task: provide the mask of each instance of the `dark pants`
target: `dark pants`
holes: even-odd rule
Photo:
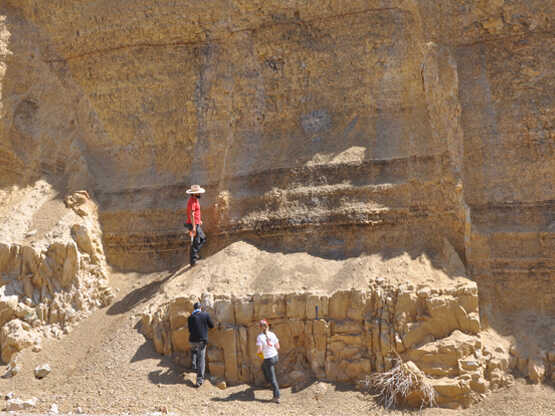
[[[273,356],[275,357],[269,358],[264,360],[262,364],[262,370],[266,381],[270,383],[272,387],[273,391],[273,398],[280,398],[280,393],[275,371],[275,366],[278,362],[278,356]]]
[[[201,225],[197,225],[197,231],[196,235],[193,239],[190,250],[190,265],[194,265],[199,258],[200,260],[200,254],[199,254],[201,247],[205,244],[206,240],[206,236],[202,229]],[[192,224],[185,224],[189,230],[192,230]]]
[[[190,342],[191,346],[192,362],[193,369],[197,371],[197,384],[201,384],[203,382],[205,373],[205,365],[206,347],[207,343],[204,341],[199,342]]]

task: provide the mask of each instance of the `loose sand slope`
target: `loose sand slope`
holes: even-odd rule
[[[410,253],[402,251],[362,256],[345,260],[332,260],[314,256],[304,253],[274,253],[262,250],[245,242],[237,242],[225,248],[206,261],[202,261],[193,269],[186,268],[178,269],[175,276],[165,284],[161,297],[166,298],[187,293],[200,295],[204,292],[219,294],[237,295],[259,293],[283,293],[299,291],[321,292],[328,294],[340,289],[367,289],[371,280],[383,279],[394,284],[426,285],[436,288],[452,287],[465,281],[464,269],[458,258],[449,246],[441,253],[431,254],[422,252]]]

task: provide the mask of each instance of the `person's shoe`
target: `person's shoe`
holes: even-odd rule
[[[199,387],[204,383],[202,382],[204,381],[200,380],[196,382],[195,387],[199,388],[197,387]]]
[[[278,397],[274,397],[272,400],[272,402],[279,404],[280,402],[280,398]]]

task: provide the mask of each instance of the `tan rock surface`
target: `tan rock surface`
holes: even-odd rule
[[[59,337],[70,329],[71,325],[88,315],[94,309],[109,304],[113,296],[107,280],[105,260],[100,242],[100,232],[97,222],[96,206],[87,198],[79,208],[85,216],[77,215],[74,209],[58,207],[53,211],[45,208],[56,195],[46,183],[21,191],[22,198],[15,198],[17,193],[10,198],[11,203],[1,207],[6,211],[11,210],[13,222],[5,222],[1,225],[12,232],[3,234],[3,238],[12,237],[16,242],[0,242],[0,275],[2,282],[0,289],[0,339],[1,357],[4,362],[9,362],[13,355],[25,348],[33,347],[39,350],[42,338],[46,336]],[[27,202],[38,192],[47,200],[28,207]],[[32,218],[34,222],[17,221],[19,217]],[[46,230],[43,225],[55,223],[54,227]],[[35,229],[35,233],[28,235],[27,229]],[[25,226],[18,230],[18,224]]]
[[[391,260],[368,256],[342,261],[330,260],[299,253],[287,254],[264,252],[244,242],[236,242],[193,268],[179,269],[161,284],[157,295],[151,299],[142,316],[142,332],[153,340],[156,351],[162,354],[171,355],[182,365],[190,367],[190,349],[186,319],[192,311],[194,302],[201,300],[216,322],[217,328],[211,331],[207,362],[210,373],[232,384],[243,382],[258,384],[263,383],[254,347],[258,320],[268,318],[281,343],[278,377],[283,387],[314,378],[355,384],[371,373],[390,370],[399,357],[417,367],[437,393],[437,404],[446,407],[468,407],[491,389],[509,385],[509,348],[500,346],[495,334],[482,333],[478,311],[478,293],[476,284],[463,276],[454,278],[446,274],[440,262],[443,256],[402,257]],[[327,308],[319,308],[317,320],[315,306],[326,304]],[[264,275],[264,287],[260,287],[260,275]],[[415,397],[408,402],[420,403]],[[313,313],[308,316],[308,304]]]
[[[380,370],[391,368],[390,355],[446,339],[455,330],[484,338],[484,327],[513,343],[513,354],[482,350],[486,371],[457,383],[463,393],[507,384],[508,369],[538,380],[552,378],[555,300],[554,157],[553,120],[554,74],[553,6],[545,0],[483,0],[221,1],[200,5],[190,1],[130,2],[125,0],[73,1],[4,0],[0,5],[0,244],[0,272],[3,278],[0,319],[4,325],[16,319],[36,328],[72,321],[76,312],[106,303],[111,296],[105,286],[104,251],[110,264],[128,270],[167,270],[182,263],[188,248],[183,223],[185,212],[184,190],[195,181],[209,189],[202,203],[209,240],[206,255],[215,254],[214,267],[198,269],[200,277],[186,284],[206,299],[223,323],[242,327],[235,336],[237,350],[254,335],[249,323],[260,313],[298,323],[283,327],[293,335],[302,324],[312,336],[298,346],[291,335],[291,349],[304,348],[313,373],[359,371],[369,363],[352,348],[368,343],[380,353],[370,364]],[[157,349],[169,352],[173,343],[184,346],[183,310],[177,315],[162,309],[147,319]],[[362,322],[368,310],[384,311],[378,321],[361,325],[369,336],[358,338],[350,321]],[[465,275],[478,285],[466,293],[448,292]],[[336,335],[337,360],[328,360],[321,347]],[[249,369],[229,367],[221,357],[221,371],[248,379]],[[220,250],[239,240],[249,242],[234,254]],[[315,324],[316,308],[334,324]],[[396,291],[406,280],[414,280],[415,290]],[[446,380],[445,397],[456,389]],[[323,260],[307,263],[305,253]],[[458,366],[472,368],[471,358]],[[258,280],[246,282],[241,272]],[[318,279],[333,276],[324,286]],[[227,298],[214,298],[228,289]]]
[[[384,409],[349,385],[337,383],[311,381],[306,385],[282,389],[282,403],[278,406],[270,403],[271,391],[244,384],[228,386],[222,391],[207,380],[201,391],[192,387],[194,373],[172,363],[169,357],[160,356],[149,341],[135,329],[138,319],[138,313],[169,273],[150,275],[132,273],[114,275],[114,285],[120,289],[113,305],[96,311],[60,340],[44,339],[42,352],[36,353],[26,350],[20,353],[23,365],[20,374],[9,379],[0,378],[0,392],[16,392],[16,397],[27,399],[37,396],[38,402],[33,412],[47,414],[53,402],[58,405],[60,413],[79,413],[78,407],[87,414],[141,414],[154,412],[163,407],[178,414],[229,414],[246,416],[262,412],[272,416],[288,414],[347,415],[383,416]],[[458,410],[455,414],[465,416],[519,416],[530,412],[539,416],[551,416],[555,410],[552,387],[545,385],[531,385],[518,378],[512,387],[492,393],[471,408]],[[34,375],[34,368],[47,361],[54,370],[48,377],[38,381]],[[434,408],[422,410],[422,416],[452,416],[454,412],[448,409]],[[393,416],[406,415],[407,409],[388,412]]]

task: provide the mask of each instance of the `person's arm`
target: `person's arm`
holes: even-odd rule
[[[210,329],[214,328],[214,324],[210,317],[211,316],[207,314],[207,324]]]
[[[261,354],[263,350],[263,346],[261,341],[259,337],[257,337],[257,344],[256,342],[257,348],[257,354]]]
[[[191,232],[193,237],[196,236],[196,229],[195,214],[196,210],[193,203],[193,206],[191,212],[191,216],[192,230]]]
[[[275,341],[274,347],[278,350],[280,349],[279,338],[278,340],[277,336],[275,337],[276,343]]]

